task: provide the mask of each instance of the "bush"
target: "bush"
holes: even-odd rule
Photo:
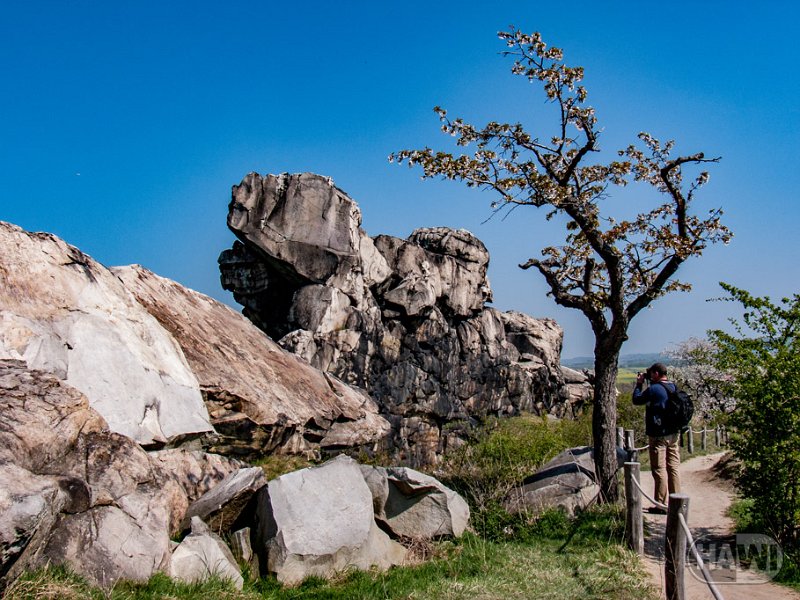
[[[730,416],[731,425],[735,428],[731,435],[731,446],[742,466],[738,484],[745,497],[753,501],[752,511],[767,531],[787,549],[798,550],[798,523],[800,519],[800,296],[796,294],[792,299],[784,298],[780,304],[773,303],[768,297],[760,298],[729,285],[721,284],[730,296],[727,300],[738,301],[744,309],[743,324],[734,321],[735,335],[720,331],[708,332],[715,349],[714,359],[718,367],[730,376],[727,389],[736,399],[736,408]]]

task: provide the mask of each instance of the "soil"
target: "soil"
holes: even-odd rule
[[[715,468],[720,463],[725,463],[725,452],[692,458],[681,465],[682,492],[689,495],[688,525],[695,540],[706,544],[706,548],[726,549],[735,544],[734,523],[726,514],[734,495],[733,487],[729,479],[724,478],[725,469]],[[722,569],[719,562],[709,562],[709,568],[718,590],[726,600],[800,600],[800,594],[786,587],[767,581],[764,577],[743,569]],[[664,587],[663,547],[666,516],[645,513],[645,564],[653,582],[663,593]],[[685,576],[686,599],[691,600],[705,600],[714,598],[696,567],[688,570]],[[642,489],[651,495],[654,487],[651,472],[641,472]],[[645,498],[644,503],[645,510],[651,503]],[[694,559],[686,563],[694,566]]]

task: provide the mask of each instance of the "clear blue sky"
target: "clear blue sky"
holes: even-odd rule
[[[510,74],[495,33],[513,24],[563,48],[568,62],[585,66],[589,101],[597,110],[606,151],[625,146],[641,130],[678,141],[678,151],[722,156],[700,201],[706,207],[723,206],[736,237],[728,247],[713,248],[681,271],[695,291],[666,297],[636,319],[623,352],[653,351],[724,324],[731,308],[704,300],[719,295],[718,280],[777,297],[798,291],[798,184],[800,10],[796,2],[488,2],[484,1],[330,2],[117,2],[5,0],[0,22],[0,218],[30,230],[54,232],[108,266],[136,263],[224,301],[233,302],[219,285],[216,257],[234,240],[225,225],[230,188],[249,172],[315,172],[327,175],[361,204],[366,232],[407,236],[415,227],[444,225],[469,229],[484,241],[492,254],[490,273],[496,307],[556,318],[566,330],[564,357],[591,354],[593,337],[581,314],[554,306],[538,274],[515,267],[563,235],[532,208],[484,224],[492,196],[455,183],[420,181],[419,172],[387,163],[386,156],[397,149],[448,144],[431,109],[438,104],[478,125],[489,119],[523,120],[534,133],[547,125],[538,91]]]

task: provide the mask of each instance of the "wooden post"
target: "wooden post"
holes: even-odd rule
[[[694,443],[693,432],[691,426],[686,430],[687,440],[687,450],[691,455],[694,451]]]
[[[687,544],[687,539],[684,531],[679,521],[679,514],[683,514],[684,518],[688,520],[689,496],[681,493],[674,493],[669,495],[667,520],[666,525],[665,552],[665,583],[667,600],[686,600],[685,585],[685,575]]]
[[[685,439],[684,432],[682,429],[679,434],[679,444],[681,448],[685,447]]]
[[[715,444],[718,449],[721,447],[721,429],[719,425],[715,428]]]
[[[701,449],[705,452],[707,449],[707,430],[705,426],[704,427],[701,433]]]
[[[629,547],[640,555],[644,555],[643,518],[642,497],[634,481],[638,483],[640,480],[640,464],[637,462],[626,462],[624,465],[626,504],[626,541]]]
[[[635,433],[634,430],[625,430],[624,435],[625,438],[624,445],[625,450],[628,452],[628,460],[634,462],[638,462],[638,453],[635,449],[635,441],[634,437]]]
[[[622,448],[624,448],[624,428],[622,427],[617,427],[617,447]]]

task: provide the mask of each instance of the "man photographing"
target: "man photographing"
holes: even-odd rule
[[[655,500],[666,505],[668,493],[680,492],[680,479],[679,468],[680,462],[679,431],[666,425],[665,413],[669,391],[676,392],[676,386],[667,380],[667,369],[663,363],[655,363],[644,373],[638,373],[632,399],[635,405],[646,405],[645,421],[651,469],[655,484]],[[662,514],[666,514],[666,510],[659,507],[651,507],[648,512]],[[649,381],[649,386],[643,390],[645,380]]]

